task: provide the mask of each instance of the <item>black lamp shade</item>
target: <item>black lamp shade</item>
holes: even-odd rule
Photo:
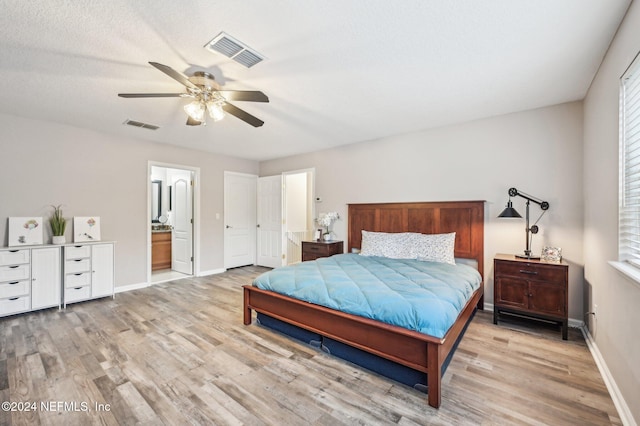
[[[506,207],[498,217],[503,218],[519,218],[523,217],[512,207],[512,202],[509,200]]]

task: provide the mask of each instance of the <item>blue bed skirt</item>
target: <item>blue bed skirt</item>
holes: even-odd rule
[[[310,345],[332,355],[350,362],[369,370],[425,393],[428,393],[427,374],[345,344],[287,323],[261,313],[257,313],[258,323],[266,327],[284,334]],[[458,345],[462,338],[470,321],[468,321],[442,366],[441,374],[444,374]]]

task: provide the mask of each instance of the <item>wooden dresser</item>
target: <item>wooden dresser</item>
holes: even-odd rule
[[[564,262],[546,262],[538,260],[517,258],[513,255],[497,254],[494,259],[494,324],[497,324],[500,313],[511,313],[530,318],[559,323],[562,327],[562,338],[567,341],[568,321],[568,264]]]
[[[172,233],[170,230],[165,232],[152,232],[152,270],[167,269],[171,269],[172,253],[172,248],[171,241]]]
[[[335,254],[340,254],[344,253],[343,245],[343,241],[302,241],[302,261],[314,260],[318,258],[327,257],[331,256]]]

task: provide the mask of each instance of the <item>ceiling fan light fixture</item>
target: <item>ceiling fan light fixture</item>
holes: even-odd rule
[[[219,121],[223,119],[225,115],[221,105],[219,102],[207,102],[207,109],[209,112],[210,117],[216,122]]]
[[[192,118],[197,121],[203,122],[205,110],[205,105],[203,102],[196,100],[184,106],[184,111]]]

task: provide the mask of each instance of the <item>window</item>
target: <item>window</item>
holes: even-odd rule
[[[638,55],[621,78],[620,115],[620,165],[621,175],[620,179],[619,234],[619,260],[628,262],[640,268],[640,55]]]

